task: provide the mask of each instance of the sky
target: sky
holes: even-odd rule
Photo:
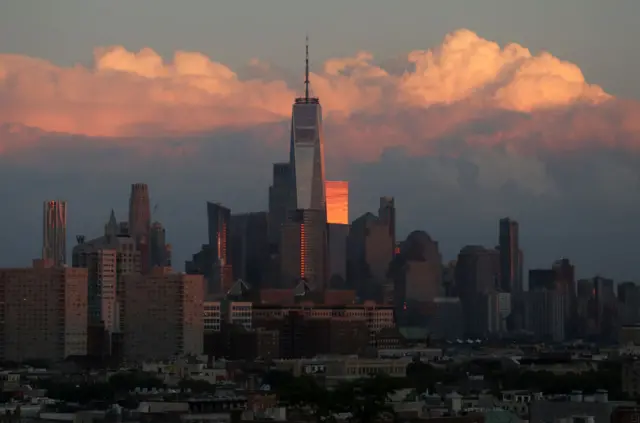
[[[157,219],[163,222],[174,248],[176,269],[206,241],[206,201],[222,202],[237,212],[266,209],[272,162],[286,160],[291,102],[302,90],[305,34],[311,38],[312,89],[323,105],[326,125],[326,158],[328,178],[350,181],[350,218],[377,209],[378,196],[395,195],[401,236],[420,228],[438,240],[445,259],[453,259],[464,244],[496,245],[498,219],[507,215],[519,221],[526,268],[545,267],[561,256],[572,259],[581,278],[602,274],[620,281],[637,279],[638,194],[640,170],[640,86],[637,82],[639,31],[633,19],[640,15],[640,2],[633,0],[537,0],[463,0],[394,2],[374,0],[169,1],[25,0],[4,5],[0,14],[0,181],[3,241],[0,247],[0,266],[22,266],[40,254],[42,201],[54,198],[69,200],[69,251],[75,234],[99,236],[113,206],[119,218],[125,219],[130,183],[148,182]]]

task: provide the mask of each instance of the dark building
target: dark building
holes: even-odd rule
[[[618,301],[620,305],[620,323],[624,325],[636,324],[636,323],[640,322],[640,288],[633,282],[625,282],[618,285]]]
[[[273,182],[269,189],[269,200],[268,235],[269,243],[273,245],[278,246],[281,240],[280,233],[282,226],[286,222],[287,211],[290,207],[291,198],[290,191],[291,165],[288,163],[275,163],[273,166]]]
[[[347,281],[350,286],[355,288],[361,299],[371,299],[382,302],[384,288],[388,281],[389,266],[394,256],[394,246],[392,236],[386,223],[378,217],[371,213],[366,213],[352,222],[347,243]]]
[[[439,251],[438,243],[423,231],[413,231],[401,245],[400,253],[394,257],[389,269],[389,276],[393,279],[394,287],[394,303],[399,321],[406,325],[414,325],[419,324],[431,314],[433,309],[433,302],[444,294],[444,288],[442,282],[442,257]]]
[[[304,280],[312,285],[315,290],[322,291],[326,288],[328,268],[327,245],[328,238],[327,233],[326,214],[324,210],[304,209],[289,211],[287,219],[282,228],[281,235],[282,236],[280,257],[281,283],[283,288],[290,288],[296,286],[300,280]]]
[[[391,244],[393,249],[395,249],[396,243],[396,216],[395,201],[394,197],[388,197],[380,197],[380,202],[378,214],[379,219],[387,226],[391,240]]]
[[[462,248],[459,253],[455,266],[454,275],[453,294],[464,297],[479,293],[492,293],[500,290],[500,255],[498,251],[480,246],[469,245]]]
[[[171,267],[171,246],[166,243],[166,231],[160,222],[154,222],[151,227],[150,236],[150,251],[151,265],[154,267]]]
[[[230,287],[233,282],[229,245],[231,210],[219,204],[215,203],[207,202],[207,212],[208,234],[210,259],[212,262],[213,271],[212,288],[225,293]]]
[[[519,293],[523,291],[522,270],[522,256],[519,246],[519,226],[517,222],[508,218],[500,219],[499,228],[500,273],[501,278],[500,285],[502,292]]]
[[[529,272],[529,291],[556,290],[556,274],[555,270],[551,269],[530,269]]]
[[[142,273],[148,273],[151,263],[149,243],[150,243],[150,238],[151,216],[149,190],[147,184],[140,183],[136,183],[131,185],[131,191],[129,203],[129,214],[128,229],[129,235],[133,238],[136,243],[137,249],[141,252]]]
[[[231,215],[230,224],[230,254],[233,271],[233,280],[242,279],[258,289],[266,285],[269,267],[268,214],[267,212],[255,212]]]

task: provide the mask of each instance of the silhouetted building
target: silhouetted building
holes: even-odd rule
[[[564,293],[543,288],[539,288],[525,293],[525,327],[528,331],[532,332],[536,339],[557,342],[561,342],[565,340],[566,314],[565,310],[567,297]]]
[[[395,201],[394,197],[384,196],[380,198],[378,214],[379,219],[387,225],[389,232],[393,248],[395,248],[397,240],[396,239],[396,216]]]
[[[442,257],[439,250],[438,243],[423,231],[413,231],[401,245],[400,254],[395,256],[389,270],[389,274],[394,282],[394,302],[398,316],[405,324],[416,325],[431,314],[432,304],[435,299],[443,296],[442,273]]]
[[[281,235],[281,230],[282,226],[286,220],[287,214],[287,210],[294,207],[291,203],[291,190],[292,164],[288,163],[277,163],[273,164],[273,180],[272,184],[269,188],[269,231],[268,238],[271,245],[279,246]]]
[[[499,224],[499,243],[501,279],[500,287],[503,292],[517,293],[522,292],[523,288],[522,283],[522,276],[521,255],[519,247],[519,228],[517,222],[508,218],[502,218]]]
[[[454,277],[454,294],[464,297],[479,293],[489,293],[498,291],[500,288],[500,256],[498,251],[480,246],[469,245],[462,248],[459,253],[455,266]]]
[[[44,201],[43,218],[43,233],[42,256],[42,260],[52,260],[57,265],[62,265],[66,263],[66,239],[67,217],[67,205],[66,201]]]
[[[355,288],[361,298],[366,299],[374,299],[381,302],[384,288],[389,282],[388,273],[390,264],[394,256],[394,247],[391,242],[392,238],[386,223],[371,213],[366,213],[352,222],[348,238],[348,274],[347,281],[349,285]]]
[[[151,264],[154,267],[171,267],[171,246],[166,243],[166,233],[165,229],[160,222],[154,222],[151,227],[150,236],[150,242]]]
[[[349,233],[348,206],[348,182],[342,181],[326,181],[327,214],[328,234],[329,270],[329,286],[333,288],[344,287],[347,279],[347,241]]]
[[[129,203],[129,210],[128,233],[135,241],[137,248],[141,255],[142,273],[148,273],[151,264],[150,249],[150,239],[151,216],[149,192],[147,184],[139,183],[131,184],[131,191]]]
[[[258,289],[266,284],[268,275],[269,257],[268,222],[268,212],[253,212],[234,215],[231,215],[230,224],[230,254],[233,271],[233,280],[242,279]]]

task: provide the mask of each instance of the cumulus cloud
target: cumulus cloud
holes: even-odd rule
[[[567,107],[602,107],[612,99],[600,87],[587,83],[577,65],[560,60],[545,52],[534,56],[526,48],[513,44],[502,47],[467,30],[461,30],[446,36],[442,44],[434,49],[409,52],[405,58],[411,69],[401,74],[390,73],[377,64],[369,52],[360,52],[352,57],[328,59],[322,68],[312,74],[312,89],[321,99],[327,118],[357,126],[359,121],[369,117],[385,126],[379,137],[350,135],[353,146],[378,152],[390,142],[413,148],[425,147],[416,144],[440,137],[465,122],[487,119],[487,115],[512,112],[516,122],[503,133],[491,134],[494,139],[516,137],[519,127],[545,129],[566,117]],[[149,47],[132,53],[119,45],[95,50],[93,67],[61,68],[45,61],[20,56],[0,55],[0,122],[22,124],[50,131],[96,136],[119,137],[203,132],[232,127],[245,128],[264,123],[285,121],[290,114],[291,102],[298,88],[273,78],[272,66],[257,59],[250,60],[243,79],[230,68],[199,53],[178,51],[168,63]],[[588,111],[568,116],[576,128],[600,124],[606,132],[615,120],[636,121],[625,116],[626,108],[614,108],[602,113],[610,115],[593,123]],[[410,136],[395,118],[398,113],[405,115],[410,112],[414,120],[409,126],[422,132],[420,137]],[[544,116],[532,122],[527,120],[531,113]],[[393,141],[389,141],[387,135],[394,135]]]
[[[535,54],[516,44],[501,46],[465,29],[447,35],[438,47],[406,53],[402,59],[384,63],[367,51],[328,60],[311,72],[312,92],[320,98],[325,113],[327,165],[330,179],[349,179],[352,218],[367,210],[375,210],[378,195],[396,195],[401,234],[420,227],[432,233],[450,259],[464,243],[495,244],[497,218],[507,215],[520,219],[527,266],[543,266],[562,254],[574,258],[582,275],[601,271],[616,276],[635,268],[636,254],[627,234],[640,231],[635,217],[640,211],[640,202],[634,198],[640,181],[640,105],[635,101],[613,98],[596,85],[588,83],[577,66],[545,52]],[[0,197],[10,200],[0,211],[0,222],[15,222],[5,236],[16,242],[0,247],[0,263],[7,265],[38,255],[40,201],[61,196],[71,201],[70,232],[96,236],[113,205],[125,217],[128,183],[148,181],[180,263],[205,240],[203,200],[221,201],[237,212],[265,208],[271,162],[285,160],[292,99],[302,91],[299,75],[255,58],[236,70],[196,52],[178,52],[168,61],[148,47],[135,53],[119,46],[96,48],[92,66],[61,67],[43,60],[15,55],[0,55],[0,178],[11,183],[0,184]],[[621,248],[597,248],[598,243]]]

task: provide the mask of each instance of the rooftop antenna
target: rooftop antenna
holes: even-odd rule
[[[306,51],[305,72],[305,100],[308,104],[309,100],[309,37],[307,33],[306,40]]]

